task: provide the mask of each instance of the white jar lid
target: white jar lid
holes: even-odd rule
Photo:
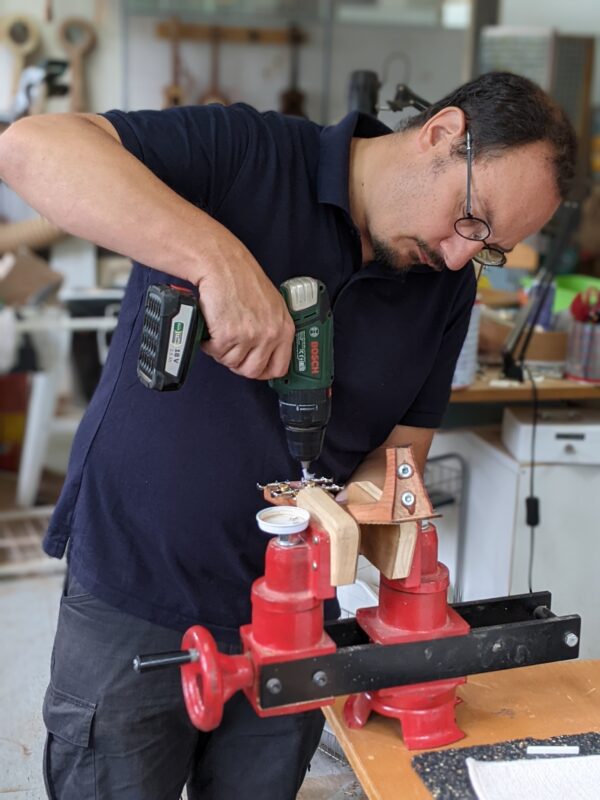
[[[301,532],[307,528],[310,520],[310,513],[304,509],[291,506],[275,506],[263,509],[256,514],[256,517],[259,528],[264,532],[278,535],[292,534]]]

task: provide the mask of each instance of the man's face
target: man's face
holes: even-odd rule
[[[437,270],[444,269],[459,270],[482,249],[481,242],[464,239],[454,229],[455,221],[466,214],[467,167],[464,159],[452,156],[441,158],[433,155],[430,160],[402,173],[391,168],[385,172],[379,187],[377,204],[370,209],[367,224],[374,257],[400,271],[416,263],[425,263]],[[473,162],[471,191],[472,214],[486,221],[492,231],[486,243],[508,253],[518,243],[541,228],[554,213],[560,202],[556,187],[553,167],[550,161],[551,150],[546,143],[536,142]]]

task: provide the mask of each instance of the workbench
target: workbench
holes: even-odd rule
[[[521,384],[511,381],[503,380],[498,368],[486,368],[469,387],[452,391],[450,403],[495,403],[518,402],[531,402],[533,397],[531,382],[527,379]],[[538,398],[539,402],[548,401],[600,399],[600,384],[596,384],[564,379],[545,379],[536,383]]]
[[[459,748],[531,737],[543,739],[555,736],[600,730],[600,660],[573,660],[469,676],[467,683],[456,692],[463,701],[456,708],[457,723],[466,734],[465,738],[449,747]],[[324,709],[326,718],[370,800],[429,800],[431,795],[411,766],[411,758],[421,751],[408,751],[403,744],[397,721],[372,714],[364,729],[356,730],[347,729],[343,719],[342,711],[345,698],[339,698],[334,705]]]

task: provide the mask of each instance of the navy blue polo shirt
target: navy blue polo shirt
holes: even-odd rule
[[[335,375],[331,421],[316,472],[345,482],[366,455],[380,445],[396,424],[433,428],[439,426],[449,395],[452,374],[468,325],[474,294],[473,270],[435,272],[423,264],[402,275],[374,263],[362,266],[359,234],[350,217],[348,190],[349,151],[352,137],[389,135],[386,125],[354,112],[335,125],[323,128],[311,122],[238,104],[126,113],[114,111],[107,114],[126,148],[179,194],[221,222],[243,241],[276,285],[293,276],[306,275],[324,280],[332,300],[335,325]],[[253,515],[265,505],[255,483],[300,476],[299,466],[289,456],[278,412],[277,398],[266,382],[239,377],[198,351],[182,390],[165,394],[145,389],[135,377],[145,292],[149,283],[169,280],[169,276],[134,262],[105,369],[76,436],[65,485],[44,542],[46,553],[62,558],[68,542],[70,566],[79,583],[100,599],[141,618],[179,630],[200,622],[223,641],[235,640],[238,626],[250,620],[250,583],[263,573],[266,537],[257,530]]]

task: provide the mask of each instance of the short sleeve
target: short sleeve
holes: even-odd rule
[[[205,106],[187,106],[170,109],[127,112],[112,110],[103,115],[115,128],[125,148],[148,167],[156,176],[181,196],[212,214],[216,213],[233,185],[246,159],[250,158],[257,139],[258,113],[243,104],[226,107],[214,104]]]

